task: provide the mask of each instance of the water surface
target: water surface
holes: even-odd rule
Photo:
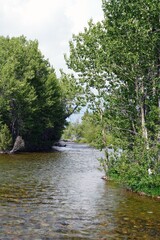
[[[0,240],[27,240],[76,239],[91,239],[95,240],[106,239],[106,240],[113,239],[145,239],[150,240],[155,239],[160,240],[160,202],[146,197],[141,197],[131,193],[111,182],[106,182],[101,179],[103,172],[99,171],[99,165],[97,158],[102,156],[102,153],[85,145],[70,144],[65,148],[59,148],[60,152],[44,153],[29,153],[14,155],[0,155]]]

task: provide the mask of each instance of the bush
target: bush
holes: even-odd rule
[[[110,154],[108,160],[103,160],[105,164],[107,164],[108,169],[107,174],[112,178],[117,180],[121,182],[128,188],[134,191],[139,192],[144,192],[149,195],[160,195],[160,163],[158,160],[158,150],[157,146],[153,146],[149,149],[145,149],[145,143],[142,141],[137,141],[134,146],[132,150],[127,150],[120,153],[118,150]],[[151,173],[149,175],[148,169],[151,169]]]
[[[5,124],[1,126],[0,133],[0,150],[4,151],[8,150],[11,145],[12,141],[12,138],[9,130],[6,124]]]

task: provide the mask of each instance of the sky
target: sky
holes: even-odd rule
[[[64,59],[64,53],[69,53],[69,42],[72,38],[72,34],[77,34],[83,30],[87,26],[87,22],[92,18],[94,23],[103,19],[103,14],[101,6],[101,0],[0,0],[0,35],[3,36],[16,37],[22,35],[26,36],[28,40],[33,40],[37,39],[39,43],[39,48],[44,56],[47,58],[56,71],[57,75],[59,74],[59,69],[63,68],[65,72],[67,70]]]

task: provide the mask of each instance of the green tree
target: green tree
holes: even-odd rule
[[[0,150],[5,151],[5,150],[9,150],[10,147],[12,143],[12,138],[9,130],[6,124],[2,125],[1,124],[0,135]]]
[[[85,28],[83,33],[73,37],[70,43],[70,54],[66,60],[68,67],[75,71],[85,90],[86,98],[91,108],[98,114],[102,132],[102,138],[105,140],[106,132],[110,131],[114,137],[119,138],[118,147],[122,148],[128,159],[136,164],[142,165],[145,169],[151,164],[150,159],[152,159],[152,167],[155,168],[158,157],[158,151],[160,136],[159,120],[160,106],[159,93],[160,75],[160,17],[159,19],[160,4],[159,0],[149,1],[139,0],[132,1],[126,0],[103,0],[104,20],[100,23],[94,24],[90,21],[87,28]],[[141,164],[137,158],[141,158],[141,162],[146,161],[145,165]],[[114,163],[109,165],[114,168]],[[142,148],[144,148],[144,154],[142,154]],[[143,170],[147,173],[147,169]],[[117,157],[112,158],[117,160]]]
[[[83,138],[85,142],[89,143],[90,145],[95,147],[101,149],[105,147],[106,147],[106,139],[103,138],[106,137],[107,134],[104,135],[102,129],[101,114],[100,116],[98,111],[98,113],[94,112],[89,112],[87,110],[82,118],[81,129],[82,127],[82,138]]]
[[[48,61],[44,59],[44,57],[38,48],[38,41],[29,41],[23,36],[15,38],[17,37],[10,38],[0,37],[0,112],[0,119],[2,123],[7,125],[12,135],[13,144],[17,137],[18,136],[22,136],[25,142],[25,146],[26,150],[37,150],[48,149],[52,146],[53,142],[58,140],[61,135],[65,121],[65,107],[61,100],[61,89],[53,68],[50,65]]]
[[[131,4],[130,1],[123,1],[113,0],[111,1],[103,1],[103,6],[105,17],[104,25],[107,30],[107,48],[108,46],[107,55],[107,62],[110,67],[110,71],[114,72],[118,79],[120,79],[120,86],[117,94],[122,97],[122,101],[120,101],[126,110],[130,112],[131,125],[134,127],[128,129],[135,133],[137,132],[141,132],[142,136],[146,141],[146,145],[148,145],[148,139],[151,138],[151,135],[157,138],[156,133],[158,122],[158,116],[154,109],[158,107],[159,86],[158,88],[159,78],[158,60],[159,58],[159,41],[160,37],[159,30],[159,12],[160,6],[159,1],[135,1]],[[154,127],[150,125],[149,115],[154,116]]]
[[[100,111],[102,121],[105,126],[103,118],[109,119],[109,125],[112,121],[112,128],[115,133],[127,138],[127,147],[133,142],[135,134],[140,134],[146,141],[146,148],[149,148],[149,139],[153,138],[158,139],[157,130],[159,124],[158,120],[159,98],[159,69],[158,64],[159,54],[157,54],[159,47],[159,1],[134,1],[134,3],[124,1],[112,0],[110,1],[103,1],[104,21],[100,23],[94,24],[90,21],[88,26],[83,33],[73,37],[72,43],[70,41],[70,54],[68,60],[66,56],[67,63],[69,67],[78,73],[81,82],[85,89],[86,97],[90,102],[91,107]],[[104,117],[104,109],[106,109],[106,117]]]
[[[78,121],[77,121],[73,123],[71,122],[69,122],[64,130],[62,137],[65,140],[69,140],[78,142],[82,142],[81,141],[83,137],[82,124]]]

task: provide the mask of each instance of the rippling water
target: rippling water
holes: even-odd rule
[[[60,152],[44,153],[30,153],[14,155],[0,155],[0,240],[27,240],[76,239],[90,239],[94,240],[107,239],[145,239],[149,240],[156,239],[160,240],[160,202],[146,197],[140,197],[135,194],[127,192],[112,182],[106,182],[101,179],[103,173],[98,170],[99,164],[96,158],[101,157],[102,153],[84,145],[70,144],[65,148],[59,148]]]

